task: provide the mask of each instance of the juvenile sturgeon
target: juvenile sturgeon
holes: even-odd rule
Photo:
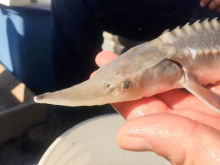
[[[102,105],[107,103],[111,103],[135,100],[150,96],[177,88],[185,88],[214,110],[220,113],[220,96],[217,95],[204,87],[208,84],[215,84],[220,78],[220,24],[215,17],[210,22],[207,18],[204,22],[197,21],[191,25],[188,23],[184,26],[182,28],[178,27],[172,31],[166,31],[157,38],[149,42],[147,42],[132,48],[114,60],[99,68],[95,76],[90,79],[72,87],[51,93],[46,93],[35,97],[34,100],[38,103],[44,103],[68,106],[83,106]]]

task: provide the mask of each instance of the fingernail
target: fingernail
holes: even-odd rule
[[[153,151],[153,148],[151,144],[150,144],[145,140],[139,137],[133,137],[123,136],[123,138],[122,136],[118,142],[118,145],[122,148],[127,150],[138,151]]]

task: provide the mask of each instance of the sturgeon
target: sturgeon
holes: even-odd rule
[[[192,24],[188,23],[182,27],[178,27],[171,31],[167,30],[155,39],[132,48],[114,60],[106,64],[99,68],[95,76],[90,79],[72,87],[51,93],[47,93],[34,97],[35,102],[40,103],[45,103],[57,105],[72,106],[84,106],[101,105],[109,103],[113,103],[140,99],[144,97],[148,97],[167,91],[177,88],[184,88],[186,89],[215,111],[220,113],[220,96],[216,94],[204,87],[208,84],[215,84],[220,78],[220,24],[215,17],[214,19],[210,20],[207,19],[201,22],[199,20]]]

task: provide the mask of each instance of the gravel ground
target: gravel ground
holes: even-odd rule
[[[0,164],[3,165],[16,165],[14,164],[21,165],[30,165],[35,163],[38,162],[41,156],[41,153],[43,153],[43,149],[41,152],[36,152],[25,149],[27,148],[24,147],[28,145],[26,144],[25,143],[24,138],[23,136],[16,139],[13,139],[7,142],[6,142],[0,146]]]
[[[68,129],[72,127],[72,126],[76,124],[75,122],[71,122],[59,119],[55,120],[52,124],[52,122],[48,122],[42,125],[37,126],[33,128],[20,137],[18,138],[12,139],[0,145],[0,165],[30,165],[35,164],[39,161],[43,154],[53,141],[60,135]]]
[[[36,126],[32,128],[19,138],[12,139],[0,145],[0,165],[36,165],[46,150],[56,138],[70,128],[78,123],[87,119],[95,116],[109,113],[113,113],[115,112],[111,106],[105,104],[105,106],[96,110],[92,110],[84,111],[86,110],[76,111],[72,115],[71,119],[67,118],[61,117],[63,115],[58,115],[53,110],[49,112],[48,118],[46,122],[40,125]]]

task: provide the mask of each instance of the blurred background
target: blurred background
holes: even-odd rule
[[[67,130],[77,124],[89,118],[105,114],[116,113],[110,105],[90,107],[92,108],[82,107],[73,109],[57,106],[36,104],[32,101],[34,96],[45,92],[56,90],[56,77],[55,75],[60,68],[55,67],[53,59],[53,51],[63,45],[58,38],[54,47],[54,29],[54,21],[52,16],[50,0],[0,0],[0,165],[36,165],[46,150],[54,140]],[[217,15],[214,11],[210,13],[207,9],[200,12],[199,1],[195,1],[197,5],[190,15],[185,17],[178,17],[178,15],[172,14],[173,18],[165,19],[166,15],[162,15],[158,12],[156,18],[148,15],[148,22],[142,20],[140,24],[134,24],[130,23],[130,17],[123,14],[121,18],[116,15],[111,15],[108,20],[101,17],[104,10],[96,14],[100,22],[106,25],[107,28],[100,30],[102,33],[99,40],[101,47],[96,49],[91,57],[93,64],[95,55],[101,50],[108,50],[120,54],[132,47],[141,43],[152,39],[156,37],[168,28],[172,29],[179,25],[183,25],[189,21],[194,21],[198,18],[205,19],[208,11],[211,19]],[[87,70],[83,76],[76,80],[71,77],[72,72],[68,72],[68,68],[63,70],[58,77],[64,82],[66,86],[74,84],[88,78],[90,73],[96,68],[94,67],[87,68],[87,62],[85,65]],[[122,28],[121,35],[116,35],[117,31],[110,31],[111,27],[117,27],[121,20],[131,24]],[[64,74],[70,75],[70,82],[66,81]],[[65,67],[66,64],[58,61],[59,67]],[[87,50],[87,46],[81,45],[81,50]],[[191,17],[192,13],[197,13],[197,17]],[[126,38],[126,33],[131,36]],[[189,9],[192,6],[184,6]],[[136,15],[138,21],[140,15]],[[73,65],[71,69],[76,68]],[[103,30],[105,30],[112,32],[110,33]],[[134,29],[133,33],[129,32]],[[95,35],[92,30],[91,34]],[[64,22],[68,25],[68,21]],[[128,12],[132,15],[134,13]]]

